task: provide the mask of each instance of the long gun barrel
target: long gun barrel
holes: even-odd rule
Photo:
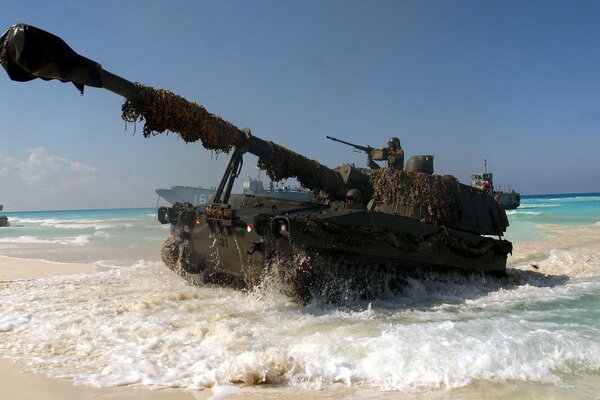
[[[370,154],[373,149],[371,146],[364,146],[358,145],[348,142],[330,136],[326,136],[327,139],[345,144],[355,148],[356,149],[366,152],[368,154]]]
[[[24,24],[11,26],[0,39],[0,62],[12,80],[23,82],[39,78],[45,80],[57,79],[63,82],[72,82],[82,94],[85,86],[103,88],[126,98],[122,111],[124,120],[132,122],[144,120],[144,136],[170,131],[177,133],[185,142],[194,142],[200,140],[206,149],[228,152],[234,147],[239,150],[259,156],[259,166],[267,171],[268,176],[276,181],[294,176],[305,187],[311,190],[320,190],[332,194],[336,192],[342,184],[342,179],[339,173],[303,156],[274,143],[265,141],[239,128],[216,115],[210,113],[203,107],[169,91],[131,82],[105,70],[100,64],[76,53],[60,38],[46,31]]]

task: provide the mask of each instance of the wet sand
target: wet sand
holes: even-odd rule
[[[152,390],[138,386],[127,386],[112,388],[97,388],[92,386],[74,385],[71,380],[50,378],[37,374],[25,372],[20,372],[25,368],[6,359],[0,359],[0,398],[8,400],[17,400],[34,399],[39,400],[114,399],[143,399],[152,400],[175,399],[206,399],[212,394],[207,391],[190,391],[182,389],[174,389]]]
[[[57,263],[38,260],[20,259],[0,256],[0,281],[8,281],[28,279],[36,279],[58,275],[70,275],[82,273],[89,273],[93,271],[93,266],[89,264],[79,263]]]
[[[140,399],[151,400],[174,399],[206,399],[214,394],[209,390],[197,391],[182,389],[168,389],[152,390],[146,387],[138,386],[124,386],[112,388],[101,388],[85,385],[75,385],[72,380],[51,378],[40,374],[27,372],[27,367],[16,363],[8,359],[0,358],[0,399],[7,400],[25,400],[34,399],[38,400],[115,399]],[[17,259],[0,256],[0,283],[9,281],[27,279],[37,279],[57,275],[69,275],[93,272],[93,267],[89,264],[54,263],[37,260],[29,260]]]

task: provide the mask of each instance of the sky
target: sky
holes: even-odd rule
[[[600,5],[599,1],[431,1],[427,0],[383,1],[202,0],[102,1],[1,1],[0,27],[2,31],[17,23],[28,23],[61,37],[77,52],[100,63],[107,70],[125,78],[172,91],[198,103],[241,128],[250,127],[254,135],[270,140],[332,167],[348,163],[366,167],[366,155],[324,138],[328,135],[361,145],[384,146],[392,135],[400,138],[406,155],[434,155],[435,174],[451,175],[468,184],[470,174],[482,171],[485,158],[497,184],[510,184],[523,194],[600,192]],[[155,207],[158,198],[153,190],[178,185],[218,186],[229,156],[212,154],[198,143],[186,144],[175,134],[143,138],[141,125],[126,125],[120,117],[123,98],[102,89],[87,88],[83,97],[71,84],[49,81],[13,82],[0,70],[0,201],[7,211],[139,207]],[[245,155],[242,178],[258,175],[255,155]]]

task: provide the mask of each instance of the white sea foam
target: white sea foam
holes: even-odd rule
[[[0,243],[25,244],[57,244],[66,245],[81,246],[86,245],[89,241],[91,235],[79,235],[70,237],[60,238],[42,238],[34,236],[22,235],[24,236],[12,237],[0,237]]]
[[[542,213],[543,212],[535,211],[530,211],[512,210],[507,210],[506,213],[508,215],[538,215]]]
[[[557,251],[546,262],[564,266],[564,278],[523,271],[515,284],[479,277],[413,280],[403,296],[337,308],[314,302],[307,307],[297,306],[278,296],[248,294],[224,288],[190,287],[159,263],[140,262],[133,266],[85,275],[7,283],[2,286],[3,300],[0,304],[0,355],[18,359],[37,371],[99,386],[112,386],[137,383],[157,387],[217,388],[223,394],[238,390],[230,384],[276,383],[316,390],[336,383],[379,389],[418,392],[440,387],[457,388],[479,379],[500,382],[507,380],[558,383],[564,375],[596,371],[600,366],[600,328],[597,322],[583,323],[574,302],[583,297],[598,296],[600,281],[589,278],[598,270],[597,257],[587,262],[587,273],[567,274],[575,271],[567,265],[589,258],[590,254],[570,257],[568,252]],[[571,319],[569,323],[560,323],[565,316]]]
[[[27,218],[16,216],[11,218],[11,223],[14,225],[20,225],[24,224],[49,228],[68,229],[94,229],[98,230],[115,228],[132,227],[137,220],[132,218],[114,219],[109,218],[105,219],[78,219],[40,218]]]
[[[545,199],[543,200],[551,201],[572,202],[578,202],[582,201],[589,202],[596,202],[600,201],[600,196],[573,196],[571,197],[565,197],[551,198]]]
[[[538,208],[551,208],[560,207],[563,205],[557,204],[546,204],[542,203],[538,204],[530,203],[532,204],[521,204],[519,207],[519,209]]]
[[[49,223],[40,225],[54,228],[65,229],[92,229],[99,230],[117,228],[123,228],[135,226],[130,223],[111,223],[95,222],[88,221],[84,222],[73,222],[69,223],[63,222],[52,224]]]

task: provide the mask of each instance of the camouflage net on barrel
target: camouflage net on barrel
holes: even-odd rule
[[[307,158],[271,142],[269,142],[270,148],[270,155],[267,159],[260,157],[257,164],[259,168],[265,170],[270,179],[274,181],[280,181],[291,177],[295,177],[303,187],[313,191],[322,190],[329,193],[334,191],[341,187],[343,183],[340,174],[322,165],[316,161]]]
[[[200,140],[205,149],[228,152],[240,141],[244,137],[244,133],[234,125],[215,115],[210,113],[202,106],[190,101],[167,90],[159,89],[136,83],[137,93],[126,100],[122,107],[122,118],[128,122],[144,121],[143,133],[145,137],[165,132],[176,132],[185,142],[194,142]],[[274,181],[278,181],[292,177],[296,177],[302,186],[315,191],[319,190],[332,191],[342,185],[341,177],[335,172],[316,162],[275,144],[270,143],[271,150],[269,158],[260,158],[258,162],[259,168],[266,170],[269,177]]]
[[[426,210],[434,223],[448,226],[460,220],[461,214],[459,200],[459,189],[457,179],[451,176],[429,175],[417,172],[398,171],[390,168],[384,168],[375,170],[363,170],[368,176],[374,191],[372,198],[377,206],[402,206],[414,208],[421,208]]]
[[[136,83],[137,93],[126,100],[122,107],[122,118],[129,122],[144,121],[143,133],[145,137],[165,132],[175,132],[186,142],[193,142],[200,140],[206,149],[229,152],[236,142],[241,132],[236,126],[209,112],[202,106],[190,101],[167,90],[159,89]]]

